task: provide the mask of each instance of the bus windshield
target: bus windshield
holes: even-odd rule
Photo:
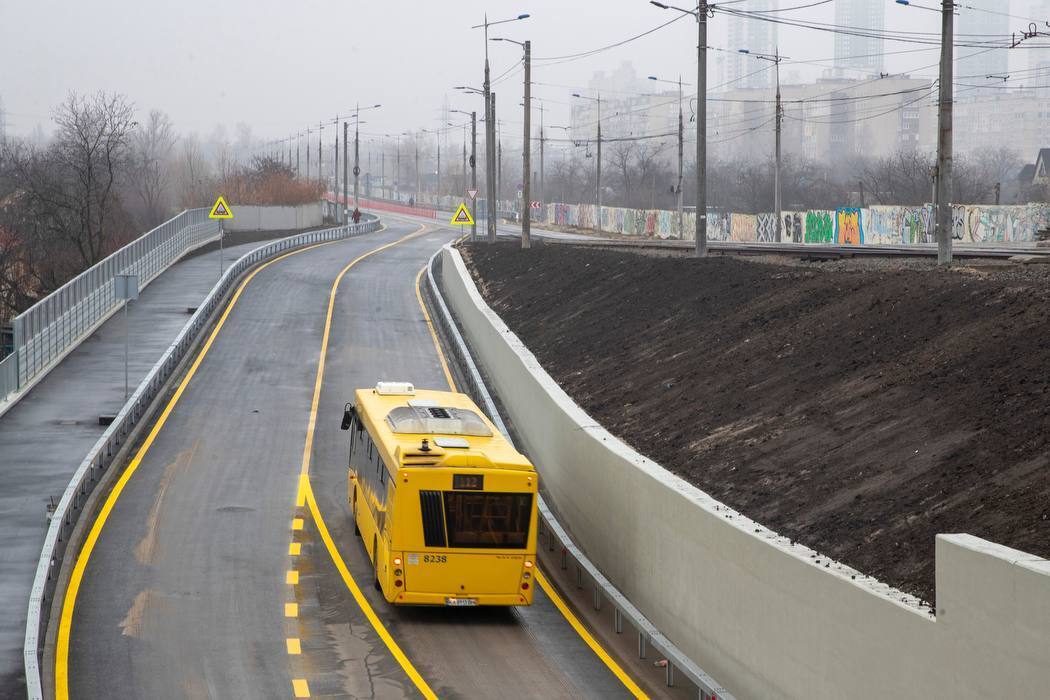
[[[471,548],[497,548],[520,549],[526,546],[529,531],[532,497],[531,493],[478,493],[444,492],[444,502],[449,546]]]

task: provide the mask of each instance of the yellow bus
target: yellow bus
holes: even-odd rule
[[[350,432],[348,498],[356,528],[373,564],[375,586],[391,604],[458,606],[512,606],[531,605],[535,581],[538,477],[531,463],[511,446],[468,396],[452,392],[417,390],[409,383],[381,382],[373,389],[357,389],[354,402],[346,405],[341,428]]]

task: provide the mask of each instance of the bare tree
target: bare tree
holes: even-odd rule
[[[182,144],[176,166],[179,203],[181,207],[192,208],[206,206],[211,203],[208,199],[211,176],[211,169],[199,139],[195,134],[191,135],[182,139]]]
[[[930,201],[932,196],[932,159],[928,154],[915,150],[901,150],[892,155],[871,161],[861,169],[861,180],[865,185],[869,203],[896,205],[917,206]]]
[[[12,159],[12,165],[26,206],[32,209],[54,236],[70,243],[77,251],[84,267],[94,265],[127,237],[127,222],[116,186],[125,174],[129,160],[131,133],[135,126],[132,107],[123,96],[101,92],[86,98],[73,92],[56,110],[53,117],[57,127],[55,138],[47,149],[31,147],[20,148]]]
[[[177,139],[170,118],[159,110],[152,110],[145,123],[139,126],[133,134],[130,179],[130,185],[140,200],[143,208],[143,222],[146,228],[152,228],[167,219],[166,199],[169,193],[169,188],[171,168],[170,157]]]

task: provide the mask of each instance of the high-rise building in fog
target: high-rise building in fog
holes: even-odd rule
[[[858,35],[851,33],[835,33],[835,53],[834,64],[837,71],[855,77],[881,74],[884,67],[883,47],[884,43],[882,38]],[[835,0],[835,21],[837,25],[880,33],[884,30],[885,14],[885,3],[868,0]]]
[[[756,18],[730,15],[728,21],[728,47],[731,53],[727,55],[725,65],[725,86],[730,89],[743,88],[770,88],[774,82],[774,73],[772,64],[738,52],[741,48],[756,54],[773,54],[777,47],[777,23]],[[777,9],[780,0],[745,0],[732,4],[733,10],[750,11],[767,11]]]
[[[989,49],[965,44],[978,44],[1008,37],[1011,32],[1008,4],[1000,0],[970,0],[965,6],[959,8],[955,28],[955,78],[957,95],[975,92],[974,86],[996,86],[997,76],[999,81],[1009,74],[1009,49]]]

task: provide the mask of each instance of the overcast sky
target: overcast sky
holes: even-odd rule
[[[8,133],[28,133],[39,123],[50,131],[50,111],[71,89],[89,93],[100,89],[123,92],[143,111],[156,107],[169,113],[180,132],[208,134],[220,123],[230,129],[243,120],[261,137],[281,137],[360,104],[382,103],[382,109],[369,113],[363,131],[389,133],[440,126],[440,106],[447,95],[452,108],[481,110],[481,99],[454,92],[453,85],[482,83],[482,31],[469,29],[487,14],[494,20],[529,12],[531,18],[492,29],[492,34],[532,40],[534,57],[569,55],[616,42],[665,22],[674,15],[640,0],[405,1],[299,0],[182,0],[162,3],[155,0],[0,0],[0,97],[7,112]],[[584,87],[594,71],[615,69],[623,60],[632,61],[640,75],[653,74],[695,82],[696,23],[689,17],[644,38],[581,60],[534,68],[534,81]],[[809,30],[780,28],[781,53],[798,60],[832,59],[833,35]],[[887,30],[938,31],[938,14],[886,2]],[[570,88],[537,86],[533,93],[548,99],[547,123],[566,123]],[[500,114],[520,119],[521,74],[496,88],[501,97]],[[896,73],[936,63],[937,51],[888,56],[887,69]],[[489,47],[495,77],[520,57],[518,46],[496,42]],[[831,22],[834,18],[833,2],[789,14],[797,19]],[[711,21],[710,46],[727,48],[726,15],[718,14]],[[799,69],[803,78],[816,77],[819,67],[784,66],[786,74]],[[886,43],[887,52],[916,47]],[[781,6],[809,4],[802,0],[781,0]],[[718,78],[712,61],[710,80]]]

